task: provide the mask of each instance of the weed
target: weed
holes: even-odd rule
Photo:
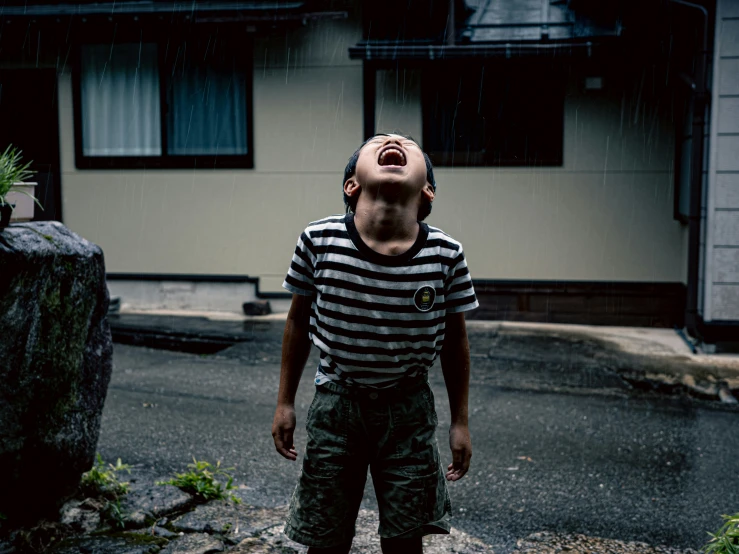
[[[157,482],[158,485],[173,485],[188,493],[193,494],[199,501],[220,500],[230,500],[237,505],[242,500],[227,491],[237,489],[233,484],[233,478],[228,472],[235,468],[221,469],[219,460],[215,466],[205,461],[198,461],[193,457],[193,463],[187,466],[190,470],[184,473],[175,474],[175,478],[168,481]],[[225,486],[215,479],[218,475],[227,479]]]
[[[702,549],[704,552],[712,554],[739,554],[739,513],[732,515],[721,515],[725,522],[715,534],[709,533],[712,538]]]
[[[119,457],[115,465],[111,464],[107,464],[108,468],[98,452],[94,466],[87,472],[83,474],[80,485],[84,494],[94,496],[99,495],[107,498],[111,500],[116,500],[122,495],[127,493],[129,489],[129,483],[119,481],[117,473],[121,471],[126,471],[130,474],[130,466],[122,463]]]
[[[104,514],[106,518],[114,527],[122,529],[125,528],[125,515],[120,504],[120,500],[116,500],[113,502],[108,502],[104,510]]]

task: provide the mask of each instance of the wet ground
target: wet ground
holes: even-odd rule
[[[474,452],[470,474],[449,488],[454,506],[454,526],[503,553],[513,550],[516,540],[537,531],[556,531],[695,548],[705,543],[706,533],[719,527],[721,514],[739,510],[739,482],[736,478],[739,443],[736,432],[739,410],[685,396],[667,396],[635,390],[603,359],[612,359],[618,352],[603,353],[604,345],[564,339],[558,344],[502,340],[491,329],[470,330],[473,348],[470,420]],[[213,355],[198,355],[120,345],[115,347],[115,368],[104,413],[99,449],[106,460],[118,458],[163,474],[183,470],[193,456],[236,467],[236,481],[248,487],[240,492],[253,505],[276,506],[286,504],[298,478],[300,467],[279,457],[274,450],[270,433],[279,373],[280,323],[266,323],[253,328],[253,339]],[[450,458],[445,440],[448,404],[439,366],[430,375],[440,421],[439,442],[443,457]],[[313,355],[303,377],[296,404],[300,428],[312,396]],[[376,508],[369,482],[363,507]],[[305,436],[301,429],[295,442],[302,449]]]

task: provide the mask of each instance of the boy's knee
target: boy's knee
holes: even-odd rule
[[[308,554],[349,554],[351,547],[351,541],[349,544],[326,548],[309,547],[307,553]]]
[[[381,538],[381,547],[383,554],[423,554],[422,537],[417,537],[415,538],[405,539]]]

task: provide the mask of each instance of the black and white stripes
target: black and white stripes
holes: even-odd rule
[[[382,255],[369,248],[362,240],[354,225],[353,214],[330,217],[310,224],[300,236],[283,288],[293,293],[313,296],[310,324],[310,338],[321,351],[321,360],[316,377],[316,385],[331,380],[350,386],[385,388],[397,386],[406,378],[416,377],[428,371],[443,345],[446,313],[470,310],[478,306],[461,244],[439,230],[422,223],[417,240],[407,252],[398,256]]]

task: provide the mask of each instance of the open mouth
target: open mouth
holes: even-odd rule
[[[378,160],[379,165],[384,166],[405,166],[407,162],[404,153],[398,148],[390,146],[384,149],[381,153]]]

